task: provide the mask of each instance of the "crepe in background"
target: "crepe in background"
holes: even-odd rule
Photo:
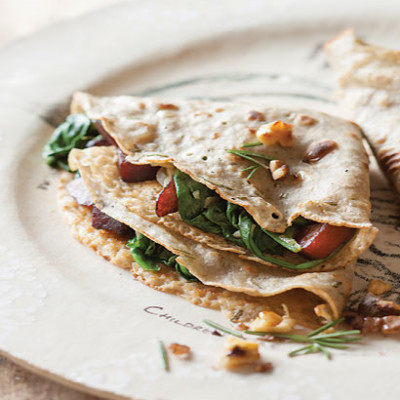
[[[371,45],[358,38],[351,28],[330,41],[325,46],[325,51],[330,63],[338,75],[339,90],[338,95],[343,113],[360,125],[382,169],[394,190],[400,193],[400,52]]]

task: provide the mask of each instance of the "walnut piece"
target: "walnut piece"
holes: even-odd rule
[[[283,147],[291,147],[293,144],[293,132],[292,125],[279,120],[268,124],[264,124],[259,127],[256,133],[257,138],[264,144],[269,146],[278,143]]]
[[[389,315],[381,317],[367,316],[362,316],[355,313],[347,312],[345,316],[347,321],[353,329],[359,329],[362,334],[375,333],[382,333],[385,335],[400,333],[400,315]]]
[[[239,369],[243,367],[251,366],[258,362],[260,359],[259,347],[258,343],[251,342],[233,337],[229,337],[227,341],[224,346],[224,353],[220,361],[220,365],[224,368],[231,370],[235,370]]]
[[[306,154],[303,159],[304,162],[312,164],[317,162],[334,150],[338,148],[338,144],[335,141],[327,139],[328,140],[323,140],[315,143],[310,146],[307,150]]]
[[[190,358],[191,354],[191,350],[189,346],[180,344],[178,343],[173,343],[169,345],[168,348],[172,354],[183,359],[187,359]]]
[[[392,289],[392,285],[377,279],[371,279],[370,281],[367,289],[368,293],[373,294],[371,295],[379,296],[391,290]]]
[[[269,163],[269,167],[271,172],[272,177],[274,180],[278,180],[285,177],[289,173],[289,169],[287,165],[280,160],[273,160]]]
[[[260,332],[273,332],[286,333],[292,331],[295,325],[296,321],[292,318],[290,316],[288,309],[286,305],[282,305],[284,311],[284,315],[282,316],[272,311],[264,311],[260,312],[258,316],[250,325],[250,330]]]
[[[360,304],[358,308],[358,314],[365,316],[379,316],[396,315],[400,315],[400,305],[395,303],[391,301],[384,300],[380,298],[369,293],[367,293],[363,300]]]
[[[326,323],[332,322],[334,318],[333,317],[332,312],[329,305],[328,307],[328,304],[323,303],[325,304],[320,304],[314,307],[314,312],[318,317],[323,319],[325,322]]]

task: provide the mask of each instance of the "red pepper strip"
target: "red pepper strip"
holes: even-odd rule
[[[155,179],[159,167],[155,167],[148,164],[139,165],[130,163],[131,162],[126,161],[126,154],[119,150],[119,166],[121,179],[126,182],[138,182]]]
[[[176,192],[176,188],[173,179],[160,193],[156,201],[156,212],[157,216],[162,217],[168,214],[178,211],[178,200]]]
[[[310,259],[323,259],[327,257],[342,244],[351,238],[354,233],[355,229],[341,226],[334,226],[334,225],[314,223],[305,227],[305,228],[296,235],[296,240],[302,248],[301,254]]]

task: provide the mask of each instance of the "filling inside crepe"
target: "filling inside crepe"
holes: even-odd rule
[[[246,209],[223,198],[214,190],[193,179],[187,174],[172,166],[166,168],[155,165],[130,163],[124,153],[119,149],[119,169],[121,179],[126,182],[138,182],[157,179],[164,187],[160,192],[154,205],[158,217],[162,218],[169,214],[178,213],[184,222],[203,231],[221,236],[228,241],[248,250],[257,258],[274,265],[293,270],[304,270],[313,268],[327,261],[337,254],[354,236],[357,229],[344,226],[337,226],[314,221],[298,216],[283,233],[272,232],[261,227]],[[46,162],[50,165],[68,169],[67,160],[69,152],[72,148],[84,148],[94,146],[117,146],[115,141],[104,128],[101,121],[93,120],[82,114],[69,115],[65,122],[57,128],[44,151]],[[175,255],[171,253],[169,257],[165,257],[166,248],[162,251],[151,241],[141,235],[134,238],[129,243],[132,253],[144,269],[158,263],[148,261],[156,254],[162,254],[161,262],[173,266],[184,276],[190,278],[191,274],[186,268],[174,262]],[[232,153],[254,161],[254,157],[262,157],[259,153],[243,151],[232,151]],[[302,257],[293,263],[284,258],[287,253],[297,254]],[[98,223],[95,227],[107,229],[107,224]],[[251,146],[259,144],[252,142]]]

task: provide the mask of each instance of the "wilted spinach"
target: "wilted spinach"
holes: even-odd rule
[[[245,209],[237,205],[224,200],[206,186],[192,179],[186,174],[181,171],[177,170],[174,176],[174,180],[178,201],[178,210],[183,220],[189,224],[207,232],[215,233],[221,235],[231,242],[247,248],[259,258],[272,263],[289,269],[300,270],[312,268],[332,257],[333,253],[325,259],[308,261],[297,265],[265,254],[282,255],[285,248],[295,253],[301,252],[301,247],[293,238],[299,227],[307,225],[308,221],[301,217],[297,218],[284,234],[280,234],[267,231],[259,226]]]
[[[176,262],[177,256],[162,246],[156,243],[139,232],[136,232],[136,236],[127,242],[127,246],[138,264],[145,270],[150,271],[160,271],[160,263],[162,263],[169,267],[174,267],[177,273],[187,280],[193,282],[199,281],[198,279],[191,274],[187,268]]]
[[[68,164],[68,153],[74,148],[85,148],[88,141],[96,138],[99,134],[95,126],[87,116],[82,114],[74,114],[68,116],[65,121],[55,129],[50,139],[43,149],[42,155],[48,165],[52,167],[64,169],[70,171]]]

